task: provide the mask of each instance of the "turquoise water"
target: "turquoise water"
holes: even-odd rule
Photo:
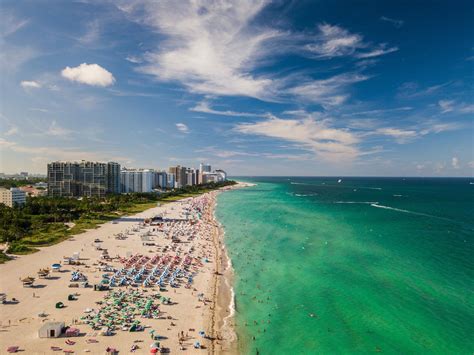
[[[469,179],[361,178],[343,178],[339,184],[336,178],[257,178],[244,180],[258,184],[253,187],[220,194],[216,213],[226,232],[225,239],[235,272],[236,318],[240,352],[246,354],[296,354],[399,353],[408,354],[472,354],[474,350],[473,334],[474,300],[473,295],[474,257],[474,186]]]

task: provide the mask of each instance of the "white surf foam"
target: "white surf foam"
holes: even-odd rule
[[[451,219],[436,216],[419,212],[411,211],[383,205],[381,205],[377,203],[374,203],[370,205],[373,207],[390,210],[399,212],[404,213],[421,216],[440,219],[446,220],[450,220]]]

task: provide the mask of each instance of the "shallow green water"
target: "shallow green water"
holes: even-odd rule
[[[409,179],[343,178],[339,184],[335,178],[261,178],[247,180],[258,184],[254,187],[220,194],[216,213],[226,232],[226,242],[235,272],[236,316],[240,351],[245,354],[262,354],[371,353],[376,352],[395,353],[471,354],[474,350],[473,336],[474,322],[473,280],[474,272],[474,187],[468,179]]]

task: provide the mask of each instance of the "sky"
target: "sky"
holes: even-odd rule
[[[164,168],[178,164],[196,168],[202,160],[227,171],[230,175],[351,176],[474,176],[473,117],[474,113],[473,90],[474,57],[473,14],[474,7],[470,1],[261,1],[149,1],[143,0],[85,1],[4,1],[0,4],[0,172],[45,173],[47,162],[55,160],[83,160],[116,161],[129,168]]]

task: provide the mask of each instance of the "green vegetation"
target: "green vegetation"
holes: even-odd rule
[[[31,177],[25,180],[9,179],[0,179],[0,187],[3,187],[8,189],[13,187],[17,187],[33,185],[40,182],[45,181],[45,178],[33,178]]]
[[[101,224],[124,215],[138,213],[155,206],[159,202],[166,203],[193,196],[226,186],[235,184],[234,180],[221,183],[211,183],[203,185],[185,187],[161,193],[139,193],[115,195],[109,195],[105,199],[91,198],[76,199],[72,198],[61,198],[41,197],[27,198],[27,203],[22,206],[17,206],[10,208],[0,203],[0,243],[9,243],[7,252],[13,254],[27,254],[37,251],[36,247],[52,245],[68,238],[73,235],[81,233],[88,229],[96,228]],[[4,262],[9,259],[0,252],[0,263]]]

